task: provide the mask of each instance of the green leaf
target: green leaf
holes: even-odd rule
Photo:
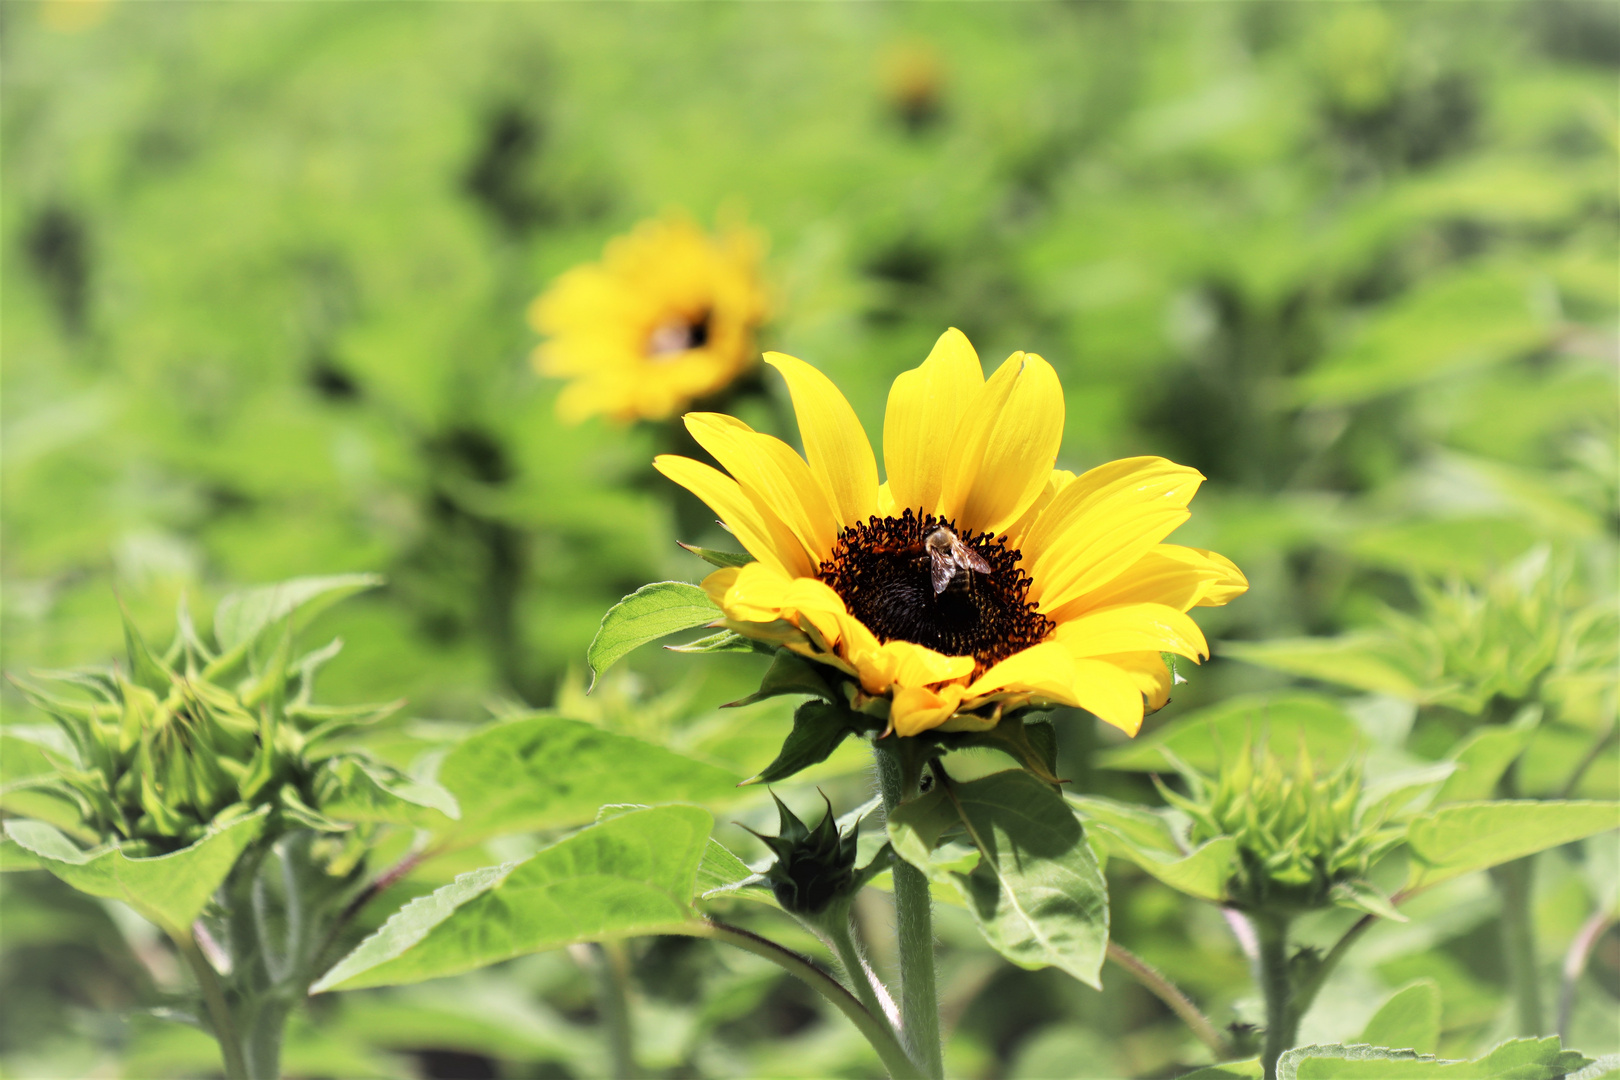
[[[1359,1041],[1373,1046],[1413,1050],[1420,1054],[1434,1054],[1438,1048],[1441,1019],[1441,999],[1439,985],[1435,980],[1425,978],[1413,982],[1397,990],[1379,1009],[1367,1024]]]
[[[1177,1080],[1262,1080],[1263,1070],[1258,1057],[1249,1059],[1204,1067],[1194,1072],[1181,1076]]]
[[[712,817],[699,807],[667,806],[631,811],[584,828],[523,860],[462,874],[451,884],[406,905],[314,985],[312,992],[411,983],[463,972],[518,956],[578,943],[665,932],[688,921],[699,866],[707,849]]]
[[[704,548],[677,541],[679,546],[714,566],[722,568],[740,567],[756,561],[754,556],[746,552],[730,552]]]
[[[1315,1045],[1294,1048],[1284,1053],[1278,1063],[1277,1080],[1558,1080],[1590,1063],[1590,1059],[1574,1051],[1562,1050],[1558,1037],[1522,1038],[1502,1043],[1483,1057],[1470,1061],[1447,1061],[1405,1050],[1361,1045]]]
[[[1528,747],[1540,718],[1540,709],[1526,709],[1510,726],[1480,728],[1465,738],[1447,754],[1447,759],[1456,762],[1458,767],[1436,794],[1435,804],[1488,800],[1495,792],[1498,782],[1507,769]]]
[[[1177,760],[1211,775],[1219,769],[1223,758],[1232,759],[1244,746],[1266,738],[1279,753],[1294,752],[1302,739],[1314,761],[1331,766],[1344,759],[1357,746],[1360,736],[1355,722],[1337,701],[1323,696],[1296,692],[1242,696],[1180,717],[1142,738],[1098,755],[1097,762],[1105,768],[1139,771],[1172,771]]]
[[[358,592],[380,585],[383,580],[379,575],[359,573],[294,579],[273,585],[254,588],[228,594],[217,605],[213,633],[222,650],[227,652],[250,643],[269,626],[296,614],[307,620],[333,604]]]
[[[262,830],[268,806],[210,833],[186,848],[163,856],[130,858],[115,846],[84,852],[52,826],[33,821],[6,821],[6,834],[25,850],[39,858],[44,868],[76,889],[97,896],[121,900],[175,937],[188,936],[192,925],[242,853]]]
[[[1435,277],[1380,309],[1346,348],[1324,358],[1301,379],[1296,392],[1299,403],[1320,406],[1344,406],[1401,390],[1443,375],[1511,359],[1548,341],[1553,327],[1532,313],[1532,277],[1523,266],[1483,264]]]
[[[667,581],[647,585],[625,597],[605,614],[587,652],[587,661],[592,673],[592,687],[603,672],[635,648],[673,633],[712,623],[723,615],[701,587],[683,582]]]
[[[1365,880],[1351,880],[1335,883],[1330,892],[1330,898],[1335,905],[1397,922],[1408,922],[1408,917],[1396,910],[1389,898],[1375,886]]]
[[[1232,873],[1237,844],[1232,837],[1217,837],[1190,852],[1183,852],[1167,820],[1149,809],[1095,796],[1066,796],[1066,800],[1085,823],[1089,840],[1101,855],[1124,858],[1174,889],[1204,900],[1219,901],[1225,898],[1225,886]]]
[[[346,755],[324,762],[317,784],[319,793],[318,808],[321,814],[338,821],[406,824],[443,828],[446,819],[459,820],[460,810],[456,798],[440,785],[416,780],[382,763],[357,756]]]
[[[8,836],[0,836],[0,873],[6,872],[39,869],[44,865],[42,860],[23,848]]]
[[[119,608],[123,624],[127,658],[130,668],[130,678],[136,684],[154,692],[161,697],[167,695],[173,685],[174,677],[167,667],[154,656],[127,609],[120,600]]]
[[[1413,820],[1407,838],[1413,859],[1407,889],[1427,887],[1471,871],[1480,870],[1620,827],[1620,803],[1593,801],[1547,801],[1523,800],[1448,804]]]
[[[1563,1080],[1620,1080],[1620,1054],[1608,1054],[1600,1057],[1584,1067],[1568,1074]]]
[[[808,660],[785,648],[777,649],[772,663],[761,682],[760,690],[743,698],[729,703],[724,707],[739,707],[777,696],[795,694],[815,696],[835,703],[839,700],[832,690],[824,672],[825,666]]]
[[[827,759],[848,736],[881,727],[871,718],[826,702],[809,700],[795,710],[792,729],[785,740],[777,757],[756,776],[745,782],[749,784],[778,782]]]
[[[737,799],[740,776],[637,738],[606,731],[581,721],[546,715],[492,723],[452,748],[440,765],[436,781],[456,798],[462,812],[460,823],[445,832],[458,847],[494,836],[592,822],[602,804],[677,801],[719,804]]]
[[[1423,703],[1444,692],[1446,688],[1436,685],[1441,673],[1441,658],[1416,652],[1411,645],[1383,635],[1359,634],[1330,638],[1300,638],[1265,641],[1223,643],[1219,654],[1263,667],[1321,681]]]
[[[773,648],[730,630],[723,630],[715,634],[707,636],[685,644],[665,646],[668,651],[690,654],[725,652],[775,652]]]
[[[1018,768],[964,783],[942,782],[927,794],[897,808],[889,817],[888,833],[897,853],[940,883],[956,888],[987,941],[1008,960],[1027,968],[1055,966],[1096,988],[1107,942],[1108,916],[1106,884],[1076,815],[1050,786]],[[953,869],[936,859],[935,850],[947,830],[959,825],[981,856],[970,872]]]
[[[699,899],[709,899],[738,894],[748,895],[752,898],[763,898],[774,904],[774,899],[769,888],[763,885],[760,875],[756,874],[737,856],[711,837],[706,849],[696,877],[696,894]]]

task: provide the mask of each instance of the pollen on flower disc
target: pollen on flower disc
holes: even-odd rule
[[[960,568],[943,592],[935,593],[926,538],[941,526],[954,530],[954,523],[931,514],[920,516],[908,509],[900,517],[873,518],[842,530],[831,557],[824,561],[818,576],[840,595],[848,609],[882,641],[906,640],[947,655],[975,657],[975,677],[994,664],[1046,639],[1056,626],[1027,600],[1030,578],[1017,564],[1022,553],[1007,546],[1005,537],[965,531],[956,535],[991,566],[990,574]]]

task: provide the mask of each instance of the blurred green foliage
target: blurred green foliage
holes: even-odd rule
[[[321,621],[347,648],[321,675],[329,701],[411,700],[372,748],[402,768],[484,718],[539,707],[751,776],[770,762],[788,728],[789,704],[714,712],[757,682],[759,660],[638,654],[586,699],[577,672],[603,609],[644,581],[703,572],[674,539],[732,547],[647,467],[667,430],[561,426],[528,363],[523,308],[552,278],[643,217],[679,206],[706,220],[735,207],[770,235],[776,318],[762,341],[827,370],[876,436],[887,384],[955,324],[992,360],[1030,348],[1056,365],[1068,395],[1064,467],[1161,452],[1210,477],[1180,541],[1220,549],[1251,577],[1251,594],[1203,617],[1214,640],[1390,632],[1389,610],[1426,620],[1437,658],[1487,696],[1521,675],[1468,650],[1508,566],[1542,544],[1560,569],[1556,593],[1524,593],[1612,643],[1617,515],[1620,11],[1601,0],[1446,4],[578,5],[46,3],[0,7],[0,254],[3,456],[0,639],[7,671],[75,666],[122,652],[114,589],[142,627],[162,627],[184,592],[199,611],[233,588],[308,574],[379,571],[388,583]],[[118,1013],[161,1004],[176,984],[174,957],[135,919],[27,872],[5,875],[0,1075],[200,1075],[217,1066],[201,1034]],[[558,952],[418,988],[317,999],[286,1049],[295,1076],[593,1076],[606,1070],[587,972]],[[988,953],[965,911],[943,907],[938,922],[952,1076],[1173,1075],[1201,1051],[1154,999],[1112,971],[1100,995],[1059,972],[1012,969]],[[666,1076],[869,1075],[877,1067],[855,1035],[762,961],[659,938],[632,950],[641,1063]],[[1494,1043],[1504,1000],[1491,899],[1477,874],[1419,896],[1325,987],[1302,1039],[1352,1039],[1387,994],[1423,975],[1440,988],[1440,1053],[1475,1058]],[[1257,1020],[1241,957],[1215,911],[1115,860],[1113,934],[1190,991],[1217,1022]],[[1522,727],[1524,789],[1553,792],[1590,750],[1576,795],[1616,796],[1613,673],[1577,664],[1542,723]],[[1378,687],[1374,696],[1308,699],[1390,768],[1441,758],[1475,722],[1470,708]],[[1549,975],[1585,918],[1615,897],[1613,843],[1601,840],[1545,858],[1534,909]],[[1620,938],[1609,932],[1580,988],[1570,1041],[1593,1056],[1619,1049]],[[1063,715],[1060,770],[1076,790],[1158,804],[1141,775],[1095,767],[1107,733]],[[1219,658],[1219,644],[1159,722],[1282,677]],[[849,807],[867,797],[860,755],[849,745],[803,776]],[[462,863],[442,859],[400,885],[402,899],[533,842],[504,836]],[[763,831],[775,811],[760,792],[731,811]],[[785,435],[780,410],[762,402],[747,420]],[[763,909],[774,935],[809,950],[790,923]],[[7,723],[41,719],[8,690]],[[782,793],[803,814],[815,795],[798,785]],[[1565,635],[1560,664],[1592,642]]]

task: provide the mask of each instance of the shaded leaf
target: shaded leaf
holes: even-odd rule
[[[1100,855],[1124,858],[1171,887],[1202,900],[1219,901],[1225,897],[1225,886],[1232,873],[1237,843],[1230,837],[1216,837],[1190,852],[1183,852],[1168,822],[1150,809],[1095,796],[1068,796],[1067,801],[1086,825],[1088,838]]]
[[[1312,679],[1422,703],[1442,693],[1446,688],[1436,685],[1442,669],[1439,657],[1415,653],[1410,645],[1375,633],[1328,638],[1300,638],[1253,642],[1223,642],[1219,654],[1260,666]]]
[[[592,673],[592,687],[603,672],[635,648],[676,632],[710,624],[723,615],[703,589],[685,582],[667,581],[646,585],[627,596],[608,610],[587,650],[587,661]]]
[[[1527,710],[1510,725],[1505,727],[1486,727],[1475,730],[1448,753],[1446,757],[1459,767],[1436,794],[1435,804],[1487,800],[1495,793],[1497,784],[1508,768],[1529,745],[1540,718],[1540,710]]]
[[[630,811],[582,829],[527,858],[463,874],[452,883],[406,905],[314,985],[312,992],[417,982],[463,972],[525,954],[577,943],[664,932],[688,921],[698,868],[708,846],[712,817],[699,807],[667,806]]]
[[[1441,1019],[1441,1000],[1439,986],[1433,979],[1420,979],[1400,988],[1383,1004],[1366,1025],[1359,1041],[1374,1046],[1413,1050],[1420,1054],[1434,1054],[1438,1048]]]
[[[455,796],[439,785],[414,779],[384,764],[356,756],[347,755],[327,761],[317,782],[320,791],[319,812],[337,821],[410,824],[442,828],[446,819],[457,820],[461,814]]]
[[[772,663],[762,680],[758,691],[734,702],[727,703],[726,707],[739,707],[772,697],[790,694],[811,695],[833,702],[838,700],[822,670],[824,666],[805,659],[787,648],[777,649]]]
[[[936,881],[952,885],[958,891],[987,941],[1007,959],[1027,968],[1056,966],[1091,986],[1097,986],[1107,940],[1108,916],[1106,885],[1076,815],[1050,786],[1017,768],[965,783],[942,782],[927,794],[901,806],[890,815],[888,831],[896,852]],[[946,831],[959,825],[981,857],[967,873],[936,861],[935,850]]]
[[[792,776],[806,768],[826,760],[849,735],[877,729],[882,726],[869,717],[823,701],[807,701],[795,710],[792,727],[777,757],[746,784],[773,783]]]

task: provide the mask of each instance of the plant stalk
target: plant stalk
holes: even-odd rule
[[[246,1027],[243,1049],[243,1054],[248,1080],[281,1080],[280,1062],[286,1024],[292,1010],[292,1003],[277,996],[267,996],[260,999]]]
[[[214,1029],[214,1033],[221,1050],[227,1080],[249,1080],[249,1074],[234,1020],[217,973],[202,953],[194,938],[188,935],[170,935],[192,970],[200,989]]]
[[[667,932],[725,942],[767,959],[802,980],[840,1011],[853,1023],[878,1054],[890,1076],[896,1080],[924,1080],[924,1074],[908,1055],[885,1020],[869,1012],[838,980],[815,964],[811,959],[749,931],[711,920],[701,919],[668,928]]]
[[[892,1026],[900,1021],[895,1005],[872,971],[855,939],[850,917],[845,914],[841,917],[830,917],[820,925],[845,971],[847,980],[868,1012],[883,1019]]]
[[[1616,917],[1606,911],[1599,911],[1588,918],[1572,942],[1563,965],[1557,1025],[1557,1034],[1567,1043],[1569,1029],[1573,1014],[1575,996],[1580,979],[1586,968],[1591,952],[1597,941],[1616,921]]]
[[[1300,1011],[1295,1008],[1288,952],[1289,918],[1285,916],[1267,913],[1256,913],[1251,920],[1257,934],[1258,954],[1255,966],[1256,980],[1263,994],[1266,1015],[1265,1034],[1261,1060],[1265,1080],[1276,1080],[1278,1059],[1295,1041]]]
[[[942,1080],[943,1066],[929,884],[924,873],[899,858],[894,861],[893,875],[898,947],[900,961],[902,1034],[911,1053],[931,1080]],[[916,748],[897,735],[874,741],[874,751],[885,812],[890,813],[903,802],[918,797],[922,763]]]
[[[1540,1036],[1543,1032],[1543,1012],[1538,977],[1531,900],[1533,889],[1534,856],[1528,856],[1492,868],[1488,871],[1501,899],[1501,927],[1504,955],[1515,1005],[1517,1033],[1522,1036]]]
[[[634,1049],[634,1030],[628,992],[630,974],[628,957],[621,942],[593,944],[590,949],[598,985],[598,999],[607,1036],[613,1077],[623,1080],[634,1080],[641,1075],[635,1060]]]
[[[1211,1052],[1217,1062],[1231,1057],[1231,1048],[1211,1022],[1184,993],[1155,968],[1115,941],[1110,940],[1107,947],[1107,958],[1123,968],[1169,1007]]]

